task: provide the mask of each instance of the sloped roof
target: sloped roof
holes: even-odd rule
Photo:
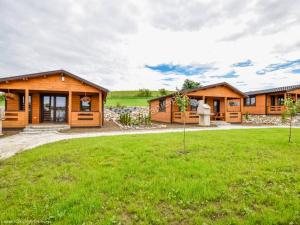
[[[220,86],[225,86],[231,89],[235,92],[240,94],[241,96],[246,97],[248,96],[243,92],[242,92],[228,83],[226,82],[221,82],[223,83],[218,83],[204,86],[198,87],[193,89],[183,90],[179,92],[185,94],[201,90],[203,90]],[[173,96],[176,92],[170,94],[163,96],[162,96],[155,98],[149,100],[149,102],[155,100],[161,99],[167,97]]]
[[[64,70],[55,70],[53,71],[42,72],[36,73],[28,74],[13,76],[6,77],[0,78],[0,82],[17,80],[21,80],[25,78],[33,78],[37,77],[50,75],[63,74],[67,76],[69,76],[84,83],[89,85],[106,93],[110,92],[109,91],[109,90],[92,82],[91,82],[76,75]]]
[[[291,91],[296,89],[300,89],[300,85],[294,85],[290,86],[287,86],[274,88],[261,90],[246,92],[247,95],[253,95],[264,94],[280,92],[286,92]]]

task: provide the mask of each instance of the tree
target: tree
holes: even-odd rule
[[[139,89],[139,91],[137,95],[137,96],[142,97],[151,97],[152,95],[151,91],[148,89]]]
[[[189,98],[185,95],[182,94],[178,92],[176,93],[174,98],[176,103],[179,108],[179,111],[182,112],[183,116],[184,125],[183,140],[183,149],[184,153],[186,149],[186,144],[185,135],[186,137],[185,131],[186,123],[185,119],[186,115],[185,115],[189,100]]]
[[[167,95],[167,90],[163,88],[158,90],[161,96]]]
[[[201,86],[202,85],[198,82],[192,81],[194,80],[186,79],[183,84],[182,89],[183,90],[191,89],[196,88]]]
[[[288,97],[284,102],[285,110],[282,115],[282,116],[285,121],[286,117],[289,117],[289,143],[291,142],[292,134],[292,126],[293,118],[298,114],[296,113],[300,112],[300,101],[295,102],[292,98]]]

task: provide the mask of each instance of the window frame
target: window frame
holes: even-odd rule
[[[85,96],[80,96],[80,112],[91,112],[92,111],[92,96],[87,96],[86,97],[89,97],[91,100],[90,99],[88,110],[84,110],[83,107],[83,101],[81,101],[81,98],[85,97]]]
[[[245,98],[244,102],[244,106],[248,106],[246,107],[250,106],[248,107],[255,106],[256,106],[256,96],[254,95],[252,96],[248,96],[250,97]],[[252,102],[251,99],[254,99],[254,103],[250,103]],[[250,102],[249,101],[249,105],[247,102],[248,98]]]
[[[161,98],[163,99],[159,99],[159,112],[166,112],[166,98]]]

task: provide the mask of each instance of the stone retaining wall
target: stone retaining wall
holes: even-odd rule
[[[289,125],[289,119],[287,119],[284,123],[282,120],[282,116],[280,115],[248,115],[248,119],[244,114],[243,119],[243,123],[248,124],[261,125],[265,124],[266,125]],[[300,115],[297,115],[293,120],[293,125],[300,126]]]

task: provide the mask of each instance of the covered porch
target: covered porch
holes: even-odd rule
[[[0,89],[0,91],[5,93],[6,97],[5,114],[5,118],[3,122],[3,128],[23,128],[31,124],[67,124],[73,127],[103,126],[103,117],[102,92],[86,92],[45,90],[23,89]],[[81,100],[84,98],[85,101]]]
[[[199,100],[204,100],[204,102],[210,106],[211,110],[211,121],[224,121],[230,123],[242,123],[242,115],[243,99],[235,97],[228,97],[206,96],[188,96],[190,100],[194,99],[198,101]],[[193,106],[189,104],[186,112],[184,113],[179,111],[179,108],[174,101],[172,108],[172,122],[179,123],[195,124],[199,122],[199,115],[197,115],[197,107]]]
[[[285,93],[276,93],[267,95],[267,110],[266,108],[267,114],[274,115],[279,115],[283,113],[285,109],[284,104],[285,100],[289,98],[292,98],[295,102],[299,100],[300,100],[300,93],[294,92],[289,92]]]

